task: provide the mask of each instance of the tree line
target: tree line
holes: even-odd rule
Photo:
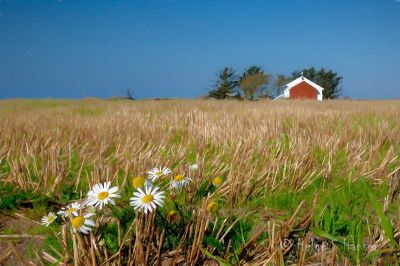
[[[253,100],[256,98],[273,98],[283,93],[285,85],[291,81],[296,79],[302,75],[324,88],[323,93],[323,99],[335,99],[341,96],[341,83],[342,77],[333,71],[322,68],[317,70],[313,67],[304,69],[299,71],[294,71],[290,76],[280,75],[274,76],[266,72],[259,66],[254,65],[247,68],[241,75],[237,75],[235,70],[229,67],[225,67],[217,73],[217,77],[212,88],[208,93],[208,97],[218,99],[223,99],[232,98]]]

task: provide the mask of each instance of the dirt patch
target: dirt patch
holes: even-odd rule
[[[31,265],[37,265],[40,263],[38,258],[36,258],[36,254],[39,254],[39,250],[43,243],[43,236],[30,235],[25,232],[27,232],[34,227],[38,226],[38,224],[26,218],[21,218],[24,216],[18,216],[0,213],[0,265],[8,266],[33,264]]]

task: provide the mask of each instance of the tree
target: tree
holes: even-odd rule
[[[240,77],[239,81],[241,82],[242,80],[248,76],[257,74],[261,73],[262,75],[264,72],[260,66],[253,65],[246,69]]]
[[[237,78],[235,71],[231,68],[225,67],[217,74],[217,79],[215,82],[214,89],[209,91],[209,95],[208,96],[213,98],[220,99],[224,99],[228,97],[233,96],[234,90],[238,83]]]
[[[239,86],[243,93],[245,98],[249,99],[253,99],[258,90],[262,94],[269,96],[269,93],[265,85],[269,83],[270,75],[264,72],[264,70],[259,66],[254,65],[247,68],[239,78]],[[263,92],[260,90],[264,90]]]
[[[332,71],[321,68],[320,70],[316,71],[314,67],[310,67],[312,68],[304,69],[301,71],[296,71],[292,73],[292,78],[295,79],[299,77],[303,74],[303,76],[311,80],[319,85],[324,88],[323,93],[323,99],[335,99],[340,97],[342,91],[341,87],[341,83],[342,77],[338,75],[339,74]]]
[[[267,74],[262,73],[258,72],[260,73],[250,74],[252,75],[247,75],[242,79],[240,83],[240,87],[244,94],[245,98],[253,100],[256,93],[263,85],[267,84],[269,80],[269,76],[265,75]]]
[[[274,82],[275,94],[275,96],[278,96],[282,94],[284,90],[284,85],[288,84],[291,80],[290,78],[285,76],[286,75],[279,75],[275,78]]]

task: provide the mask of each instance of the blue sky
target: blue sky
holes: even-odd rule
[[[212,84],[216,71],[225,66],[230,66],[239,71],[252,64],[262,65],[267,72],[275,74],[288,74],[295,70],[310,66],[330,68],[343,76],[343,95],[355,98],[383,98],[400,97],[400,0],[271,0],[267,1],[243,0],[192,0],[92,1],[80,0],[28,1],[0,0],[0,98],[20,97],[49,98],[106,97],[125,94],[127,89],[132,88],[137,98],[161,97],[194,97],[206,94]]]

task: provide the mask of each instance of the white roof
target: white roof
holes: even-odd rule
[[[305,82],[307,83],[313,87],[318,90],[318,92],[322,94],[322,91],[325,89],[323,88],[317,84],[308,79],[303,76],[300,77],[292,81],[286,85],[285,84],[285,89],[288,90],[289,90],[299,84],[303,82]]]

